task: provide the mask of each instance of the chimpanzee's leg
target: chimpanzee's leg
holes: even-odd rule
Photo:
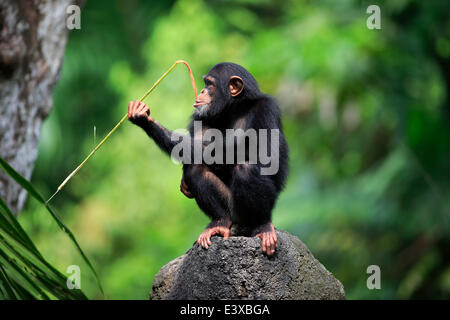
[[[275,251],[277,244],[277,239],[273,225],[271,221],[271,213],[278,195],[276,188],[272,179],[268,176],[261,175],[259,166],[246,163],[237,165],[234,169],[230,187],[232,195],[232,221],[249,230],[251,236],[257,236],[261,238],[262,251],[268,255],[272,255]]]
[[[230,234],[231,218],[230,211],[231,193],[229,189],[207,166],[199,164],[200,165],[185,165],[183,169],[184,171],[184,178],[190,192],[195,199],[201,210],[205,212],[212,220],[203,233],[198,237],[198,243],[206,248],[211,244],[210,237],[217,234],[222,236],[227,239]]]

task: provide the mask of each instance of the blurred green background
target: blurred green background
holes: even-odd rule
[[[450,298],[450,234],[449,230],[450,164],[450,127],[449,84],[450,31],[449,2],[412,0],[378,1],[185,0],[171,1],[120,0],[110,1],[88,0],[82,11],[81,30],[71,31],[61,78],[54,93],[54,107],[43,128],[38,158],[32,181],[42,194],[50,196],[61,182],[94,147],[94,125],[98,142],[126,112],[128,101],[139,98],[176,59],[189,61],[195,75],[198,87],[202,87],[201,77],[217,62],[230,61],[243,65],[254,75],[263,91],[276,97],[282,110],[284,127],[290,148],[290,173],[286,189],[281,195],[273,213],[274,225],[299,237],[319,260],[343,283],[348,299]],[[126,122],[53,201],[53,205],[76,236],[99,273],[107,299],[147,299],[155,273],[165,264],[188,250],[209,221],[195,203],[180,193],[181,167],[172,163],[139,128]],[[29,200],[19,219],[45,256],[63,272],[72,264],[80,264],[82,272],[81,287],[90,298],[101,298],[93,277],[67,238],[34,201]],[[170,129],[185,128],[192,110],[193,96],[185,66],[178,66],[147,100],[155,118]],[[381,6],[382,30],[368,30],[366,9],[371,3]],[[381,267],[381,290],[366,289],[367,267],[373,264]]]

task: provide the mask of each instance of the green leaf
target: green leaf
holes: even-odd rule
[[[31,195],[41,203],[46,203],[43,199],[39,194],[34,188],[29,181],[28,181],[10,166],[4,159],[0,157],[0,168],[1,168],[12,178],[20,185]]]
[[[49,299],[48,295],[38,286],[36,284],[30,276],[18,265],[17,260],[8,256],[0,247],[0,264],[4,265],[8,271],[8,278],[12,279],[17,283],[21,285],[31,296],[37,299]]]
[[[44,205],[47,210],[55,221],[61,230],[65,232],[71,240],[75,246],[85,262],[89,267],[93,273],[96,279],[97,283],[102,295],[104,295],[103,289],[97,274],[91,263],[79,245],[76,239],[73,234],[70,230],[62,221],[54,211],[45,201],[41,195],[37,192],[30,182],[23,177],[8,164],[5,160],[0,157],[0,167],[12,178],[20,185],[34,198],[43,205]],[[11,212],[4,203],[5,202],[1,201],[0,206],[4,208],[2,209]]]
[[[0,290],[1,298],[4,299],[15,300],[19,297],[15,294],[14,289],[11,282],[6,273],[6,272],[1,264],[0,265]]]
[[[40,256],[27,248],[6,233],[0,230],[0,249],[4,251],[11,258],[15,258],[17,265],[22,269],[33,275],[36,282],[40,284],[40,287],[44,288],[55,296],[60,299],[65,299],[69,298],[76,299],[87,299],[85,295],[79,290],[69,290],[67,287],[67,278]]]
[[[8,232],[13,236],[15,236],[20,239],[23,243],[27,245],[39,255],[40,253],[26,233],[22,228],[15,217],[1,198],[0,199],[0,225],[4,230]]]

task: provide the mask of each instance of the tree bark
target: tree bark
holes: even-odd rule
[[[0,156],[26,178],[30,180],[37,154],[39,137],[42,123],[49,113],[53,104],[52,93],[60,74],[68,32],[66,25],[67,14],[66,9],[74,0],[0,0]],[[0,170],[0,197],[5,200],[10,209],[17,215],[24,205],[26,197],[26,192],[4,173]]]

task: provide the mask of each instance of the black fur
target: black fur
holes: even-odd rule
[[[184,164],[183,169],[185,181],[199,206],[212,220],[208,227],[222,225],[226,226],[231,219],[232,224],[237,224],[242,233],[248,235],[254,235],[259,232],[266,231],[271,220],[271,213],[278,196],[284,185],[288,170],[288,148],[282,129],[279,108],[273,98],[260,92],[257,82],[247,70],[235,63],[220,63],[213,67],[207,75],[213,77],[216,81],[215,91],[212,95],[212,102],[206,113],[201,115],[195,114],[189,126],[190,136],[179,138],[194,140],[193,120],[201,120],[203,128],[214,128],[220,130],[225,138],[226,129],[279,129],[279,171],[273,175],[260,175],[260,168],[264,166],[258,160],[257,164],[242,163],[238,164]],[[157,123],[150,122],[142,127],[164,152],[170,154],[176,142],[171,141],[171,131],[166,129]],[[244,88],[240,95],[233,99],[228,88],[230,76],[238,76],[244,81]],[[268,143],[270,147],[270,130],[269,131]],[[246,153],[246,161],[250,157]],[[261,145],[258,139],[258,147]]]

